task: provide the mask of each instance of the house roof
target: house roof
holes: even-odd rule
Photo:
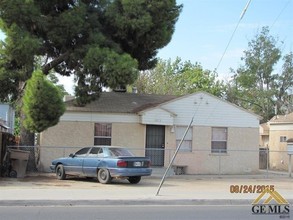
[[[269,122],[271,124],[276,124],[289,123],[293,123],[293,113],[289,113],[291,114],[281,115],[277,115],[272,118]]]
[[[65,102],[67,111],[90,112],[97,112],[118,113],[136,113],[145,109],[157,106],[165,102],[169,101],[178,97],[179,96],[165,95],[143,94],[132,93],[110,92],[103,92],[98,99],[87,104],[83,107],[76,106],[74,100],[70,100]]]

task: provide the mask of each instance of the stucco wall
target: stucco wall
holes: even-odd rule
[[[41,134],[40,139],[41,150],[40,157],[40,162],[38,166],[39,170],[49,172],[49,167],[53,159],[64,156],[68,156],[71,152],[72,154],[82,147],[89,146],[93,146],[94,142],[94,126],[95,122],[79,122],[61,121],[55,126],[48,129]],[[132,151],[138,156],[144,156],[145,154],[144,148],[145,138],[145,125],[129,123],[112,123],[112,145],[117,146],[123,146],[128,147],[133,149]]]
[[[235,174],[254,173],[258,171],[259,162],[258,141],[258,128],[228,128],[228,139],[227,154],[217,154],[211,153],[211,127],[199,126],[193,128],[193,135],[192,152],[179,152],[175,160],[174,164],[183,165],[187,165],[186,174]],[[170,129],[166,129],[166,143],[165,166],[168,166],[171,156],[168,154],[174,154],[176,146],[175,134],[170,132]]]
[[[41,133],[40,138],[40,143],[41,147],[40,152],[40,162],[38,165],[39,170],[49,172],[50,170],[49,166],[50,166],[52,160],[60,157],[67,156],[71,153],[75,152],[82,147],[89,146],[93,145],[94,141],[94,131],[93,133],[94,124],[93,122],[61,121],[55,126],[51,127],[45,131]]]
[[[113,123],[112,126],[112,145],[115,146],[122,146],[130,148],[135,155],[140,156],[144,156],[145,154],[145,137],[146,127],[145,125],[129,123]]]
[[[289,138],[293,138],[293,130],[287,130],[283,125],[283,129],[279,126],[278,125],[279,128],[274,129],[274,126],[271,126],[272,129],[270,130],[269,141],[269,151],[270,149],[269,156],[269,165],[270,169],[281,170],[287,171],[288,169],[289,157],[287,153],[287,142],[280,142],[280,137],[282,136],[286,136],[288,140]]]
[[[40,138],[40,144],[43,146],[89,146],[93,145],[94,141],[94,124],[95,123],[91,122],[65,121],[60,121],[56,126],[52,127],[41,133]]]
[[[187,174],[229,174],[250,173],[258,171],[258,128],[228,128],[228,154],[211,154],[211,127],[201,126],[193,126],[193,135],[192,152],[179,152],[175,160],[175,164],[187,165]],[[43,132],[41,136],[41,151],[39,169],[43,171],[49,171],[49,167],[53,159],[63,156],[67,156],[84,146],[92,146],[94,141],[94,136],[93,132],[94,126],[94,122],[60,122],[59,124]],[[129,123],[112,123],[112,145],[129,147],[137,156],[145,156],[145,135],[146,129],[145,125]],[[165,166],[168,166],[177,146],[176,143],[175,133],[170,125],[165,127]]]

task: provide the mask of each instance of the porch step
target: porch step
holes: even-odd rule
[[[161,177],[163,177],[165,173],[167,168],[163,167],[152,167],[152,176]],[[167,176],[172,176],[174,175],[174,171],[171,167],[170,170],[168,172]]]

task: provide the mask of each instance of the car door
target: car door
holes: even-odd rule
[[[90,149],[90,147],[85,147],[87,148],[83,148],[75,153],[75,154],[68,158],[67,162],[64,165],[66,174],[71,175],[83,175],[83,168],[82,170],[84,160],[87,156]]]
[[[96,177],[97,175],[97,168],[101,162],[103,160],[104,156],[103,148],[99,147],[93,147],[90,151],[88,155],[84,160],[83,165],[83,172],[85,176],[92,177]]]

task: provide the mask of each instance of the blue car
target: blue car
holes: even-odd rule
[[[55,172],[58,179],[62,180],[66,179],[66,176],[75,176],[90,177],[97,178],[100,183],[107,184],[111,182],[113,178],[127,179],[130,183],[135,184],[139,183],[141,179],[141,176],[151,176],[152,170],[150,167],[150,159],[146,157],[136,157],[126,148],[107,146],[95,146],[93,147],[86,147],[81,149],[74,154],[70,154],[69,157],[66,157],[53,160],[50,169]]]

